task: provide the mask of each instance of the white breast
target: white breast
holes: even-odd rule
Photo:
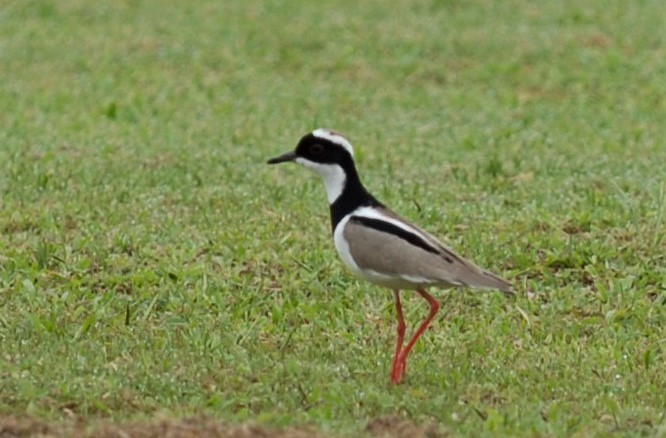
[[[333,234],[334,242],[337,252],[347,267],[349,267],[357,276],[362,276],[362,270],[358,266],[351,255],[349,245],[344,236],[344,229],[352,215],[353,214],[347,214],[337,225]]]

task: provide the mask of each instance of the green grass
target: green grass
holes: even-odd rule
[[[277,426],[308,423],[325,431],[350,434],[378,415],[400,415],[420,422],[433,420],[456,435],[525,435],[666,434],[666,39],[664,2],[432,0],[299,2],[55,1],[4,1],[0,13],[0,412],[64,421],[73,414],[85,420],[140,418],[164,412],[180,416],[203,413],[233,422],[250,420]],[[318,178],[293,165],[271,169],[264,160],[292,148],[300,136],[318,125],[342,131],[355,143],[363,181],[380,199],[482,265],[513,280],[519,293],[513,302],[500,295],[438,290],[443,312],[413,352],[405,385],[394,387],[387,383],[395,333],[392,297],[388,291],[357,281],[345,270],[332,245],[325,192]],[[420,298],[406,298],[407,316],[412,328],[428,311]]]

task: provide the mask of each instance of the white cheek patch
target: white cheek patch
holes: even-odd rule
[[[354,155],[353,147],[350,142],[343,136],[324,129],[317,129],[311,133],[316,137],[324,139],[339,145],[348,151],[353,158]]]
[[[323,179],[326,188],[328,200],[330,204],[333,204],[337,198],[341,195],[344,189],[346,180],[346,175],[343,169],[338,164],[324,164],[311,161],[301,157],[299,157],[294,161],[319,174]]]

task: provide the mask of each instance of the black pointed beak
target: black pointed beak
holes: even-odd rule
[[[294,161],[297,157],[296,153],[292,151],[286,153],[279,156],[273,158],[267,161],[267,164],[276,164],[286,162]]]

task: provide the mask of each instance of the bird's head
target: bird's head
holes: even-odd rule
[[[326,186],[329,202],[333,203],[342,192],[348,175],[355,172],[353,147],[345,137],[336,132],[324,129],[317,129],[302,137],[294,150],[268,160],[268,164],[276,164],[286,162],[295,162],[319,174],[323,179]]]

